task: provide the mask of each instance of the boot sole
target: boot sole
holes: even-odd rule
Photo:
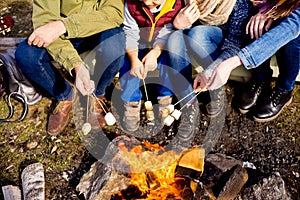
[[[240,113],[243,114],[247,114],[250,110],[251,109],[247,110],[241,109],[239,108]]]
[[[277,114],[269,118],[258,118],[254,116],[253,115],[254,121],[259,122],[268,122],[273,120],[277,118],[286,106],[288,106],[292,101],[293,97],[290,98],[290,99],[282,108]]]

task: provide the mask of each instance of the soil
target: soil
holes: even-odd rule
[[[80,134],[76,130],[74,119],[70,122],[63,133],[56,137],[49,136],[46,132],[46,126],[48,113],[51,108],[51,100],[46,94],[41,101],[34,105],[29,107],[29,112],[27,117],[23,122],[7,124],[0,124],[0,186],[9,185],[16,185],[21,187],[20,173],[29,163],[40,162],[44,165],[46,188],[46,199],[84,199],[76,190],[76,186],[82,176],[96,160],[89,152],[81,140]],[[278,118],[270,122],[262,123],[254,122],[249,116],[240,114],[236,108],[236,101],[245,85],[241,83],[232,81],[227,84],[225,88],[227,96],[227,107],[224,127],[220,123],[221,133],[216,144],[212,147],[211,152],[219,152],[243,161],[252,162],[258,169],[267,174],[276,171],[280,173],[286,183],[287,188],[293,199],[300,199],[300,121],[300,86],[297,84],[293,92],[294,98],[292,103],[280,114]],[[2,37],[27,37],[32,30],[31,15],[31,1],[21,1],[5,0],[0,2],[1,15],[10,15],[14,20],[14,25],[11,32]],[[199,115],[200,123],[195,141],[195,144],[201,145],[212,121],[202,111]],[[174,136],[171,129],[171,133],[162,131],[162,135],[158,135],[156,138],[151,138],[151,142],[160,142]],[[6,96],[2,96],[0,100],[0,116],[5,117],[8,111],[6,105]],[[105,131],[112,138],[112,134],[126,134],[115,127]],[[17,111],[20,106],[18,102],[13,102]],[[197,99],[202,103],[202,96]],[[0,199],[4,198],[0,191]],[[201,103],[200,108],[204,107]]]

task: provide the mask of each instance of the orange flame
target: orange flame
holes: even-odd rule
[[[122,160],[128,163],[130,167],[131,173],[130,172],[131,180],[130,178],[132,184],[137,186],[142,193],[142,195],[147,194],[147,200],[158,200],[156,199],[164,200],[171,196],[174,199],[179,200],[183,200],[181,193],[182,193],[182,189],[176,185],[176,181],[180,180],[181,178],[175,177],[175,171],[177,164],[178,158],[181,156],[173,151],[169,151],[165,152],[161,151],[162,148],[158,145],[151,145],[150,143],[144,142],[145,148],[153,150],[151,151],[148,150],[144,151],[142,146],[137,146],[130,151],[126,150],[123,145],[121,148],[123,150],[122,155]]]

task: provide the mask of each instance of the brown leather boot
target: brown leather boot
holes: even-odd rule
[[[103,127],[106,126],[105,115],[106,114],[104,110],[108,111],[108,109],[105,102],[105,97],[103,96],[99,96],[101,97],[94,98],[90,98],[90,106],[91,104],[89,111],[88,122],[91,124],[92,130],[98,130]]]
[[[75,96],[74,100],[68,101],[59,101],[56,106],[52,113],[51,113],[49,117],[48,122],[47,130],[48,134],[55,136],[62,132],[64,128],[65,128],[69,121],[69,115],[73,104],[78,98],[77,94],[76,97]]]

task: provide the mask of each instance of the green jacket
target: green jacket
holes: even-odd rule
[[[89,36],[106,30],[120,26],[124,18],[124,0],[34,0],[33,9],[33,17],[32,19],[34,28],[37,28],[49,22],[57,20],[61,20],[64,22],[67,32],[66,34],[62,36],[46,48],[55,61],[59,63],[71,73],[71,70],[77,65],[83,62],[75,49],[69,40],[71,38],[80,38]]]

